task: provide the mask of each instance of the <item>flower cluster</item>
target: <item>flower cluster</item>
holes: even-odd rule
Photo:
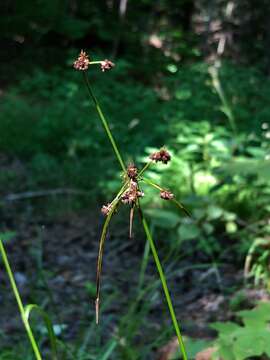
[[[141,181],[147,183],[152,186],[160,190],[160,198],[164,200],[170,200],[174,199],[174,195],[171,191],[164,189],[141,176],[147,167],[151,165],[151,162],[149,162],[144,169],[139,172],[137,167],[132,163],[127,166],[125,177],[126,186],[124,191],[120,194],[118,199],[124,204],[127,204],[131,206],[131,208],[138,205],[138,199],[144,196],[144,192],[140,190],[139,183]],[[171,156],[165,148],[161,148],[160,150],[155,152],[150,155],[150,160],[157,162],[163,162],[161,163],[166,164],[171,160]],[[108,205],[103,205],[101,211],[103,215],[107,216],[112,210],[112,203],[106,204]]]
[[[82,49],[78,57],[74,62],[73,65],[76,70],[84,71],[88,70],[89,66],[89,65],[96,64],[100,64],[101,71],[104,72],[113,68],[115,65],[113,62],[107,59],[100,61],[96,61],[90,62],[88,55]]]
[[[110,203],[106,204],[108,205],[103,205],[101,209],[102,214],[106,216],[109,214],[112,209],[112,204]]]
[[[174,194],[171,192],[167,190],[162,190],[160,193],[160,198],[166,200],[172,200],[174,198]]]
[[[158,151],[150,155],[150,159],[156,162],[161,162],[165,164],[166,164],[171,160],[171,156],[168,151],[164,148],[163,148]]]
[[[131,180],[128,188],[121,197],[121,199],[122,203],[126,204],[133,205],[135,204],[137,199],[144,196],[144,193],[139,189],[137,181]]]
[[[133,164],[129,164],[127,168],[127,174],[128,178],[133,179],[131,180],[137,181],[138,170],[136,166]]]
[[[73,65],[76,70],[85,71],[88,69],[90,61],[88,56],[82,49],[78,57],[75,61]]]
[[[105,61],[101,61],[101,68],[102,72],[106,72],[104,71],[108,70],[112,69],[115,65],[114,63],[107,59],[103,60]]]

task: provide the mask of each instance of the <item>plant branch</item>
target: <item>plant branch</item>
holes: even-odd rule
[[[157,184],[156,184],[150,180],[145,178],[142,178],[142,181],[160,191],[165,191],[165,189],[160,186]],[[189,211],[177,200],[174,198],[170,200],[175,203],[187,216],[191,217],[191,215]]]
[[[123,160],[117,146],[110,129],[107,121],[105,117],[93,92],[86,72],[84,71],[83,73],[85,82],[90,96],[93,101],[100,119],[102,123],[104,128],[113,148],[115,154],[122,169],[125,174],[126,172],[126,168]]]

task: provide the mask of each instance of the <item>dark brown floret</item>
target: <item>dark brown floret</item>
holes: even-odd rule
[[[160,192],[160,197],[165,200],[172,200],[174,198],[174,194],[171,192],[167,190],[164,190]]]
[[[88,69],[89,65],[90,62],[87,54],[82,50],[81,51],[78,57],[75,61],[73,65],[76,70],[85,71]]]
[[[127,173],[128,177],[133,180],[136,180],[138,174],[138,170],[136,166],[134,164],[130,164],[129,166],[128,164]]]
[[[125,204],[130,204],[130,205],[135,203],[136,199],[144,196],[144,194],[143,192],[139,190],[138,185],[136,181],[131,180],[129,187],[122,196],[121,199],[121,201]]]
[[[107,59],[103,60],[105,61],[101,61],[101,69],[104,73],[104,71],[112,69],[115,65],[114,63]]]
[[[156,162],[161,162],[165,164],[166,164],[171,160],[171,156],[167,150],[165,149],[161,149],[160,151],[154,152],[154,153],[150,155],[150,159]]]
[[[101,209],[102,214],[106,216],[109,214],[112,209],[112,204],[110,203],[106,204],[108,205],[103,205]]]

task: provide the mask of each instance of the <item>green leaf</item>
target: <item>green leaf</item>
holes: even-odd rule
[[[266,341],[269,341],[270,331],[267,336],[265,329],[261,330],[255,328],[250,330],[248,329],[242,329],[241,333],[239,333],[237,337],[233,346],[233,351],[237,360],[241,360],[249,358],[253,356],[259,356],[263,354]]]
[[[221,355],[217,358],[219,359],[221,358],[224,360],[235,360],[235,358],[234,353],[233,353],[231,344],[227,344],[224,340],[219,340],[217,344],[218,346],[218,354]]]
[[[53,354],[52,359],[56,360],[58,357],[57,340],[52,323],[49,316],[48,315],[41,307],[35,304],[29,304],[24,308],[25,317],[28,323],[29,323],[29,319],[32,312],[33,311],[37,311],[41,316],[42,317],[48,332],[48,334],[51,346],[52,354]]]
[[[205,223],[201,226],[203,226],[203,228],[207,235],[212,234],[214,230],[214,226],[212,224],[208,223]]]
[[[178,233],[181,241],[196,239],[201,235],[201,232],[198,226],[194,224],[181,224],[178,229]]]
[[[242,319],[243,323],[248,327],[252,327],[265,326],[265,325],[269,320],[270,322],[270,303],[266,302],[260,302],[259,305],[252,310],[247,310],[241,311],[237,313]]]
[[[235,323],[231,322],[215,322],[210,325],[210,327],[214,329],[220,333],[219,335],[222,336],[232,336],[234,333],[235,332],[242,328],[241,327]]]
[[[219,207],[214,205],[210,205],[207,210],[208,218],[208,219],[213,220],[220,218],[223,214],[223,209],[222,209]]]
[[[168,210],[160,209],[149,209],[145,210],[145,212],[151,219],[154,224],[159,227],[167,229],[171,229],[175,227],[179,222],[180,221],[180,217],[176,214],[175,213]]]

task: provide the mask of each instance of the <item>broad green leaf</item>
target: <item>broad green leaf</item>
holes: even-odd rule
[[[252,327],[265,326],[266,323],[270,321],[270,303],[268,302],[260,302],[258,306],[251,310],[247,310],[241,311],[237,313],[242,319],[243,323],[248,327]]]
[[[222,358],[224,360],[235,360],[234,353],[233,353],[231,344],[226,344],[222,341],[220,341],[219,340],[218,345],[219,346],[218,353],[220,356],[219,355],[218,359]]]
[[[266,341],[269,341],[270,335],[270,331],[267,340],[266,335],[266,329],[260,330],[254,328],[252,329],[242,329],[238,335],[233,345],[233,350],[236,360],[241,360],[249,358],[253,356],[259,356],[263,354]]]
[[[232,335],[241,328],[238,324],[231,322],[214,322],[209,326],[219,332],[219,335],[226,336],[230,336]]]
[[[214,205],[210,205],[212,206],[209,206],[207,210],[208,218],[208,219],[213,220],[220,218],[223,214],[223,209],[222,209],[219,207]]]
[[[157,226],[163,228],[171,229],[175,227],[179,222],[181,218],[180,216],[173,212],[168,210],[162,209],[148,209],[144,211],[150,218],[153,223]]]
[[[181,241],[196,239],[201,235],[201,232],[198,226],[194,224],[181,224],[178,229],[178,233]]]
[[[202,225],[204,230],[208,235],[213,233],[214,229],[214,226],[212,224],[208,223],[205,223]]]

